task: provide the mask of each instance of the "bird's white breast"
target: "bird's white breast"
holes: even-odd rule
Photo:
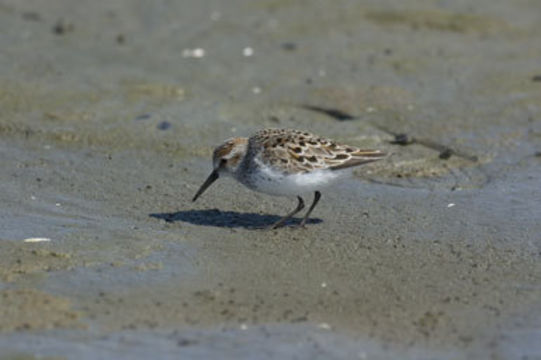
[[[322,189],[341,177],[343,172],[339,171],[325,170],[317,170],[307,173],[287,174],[277,171],[262,163],[259,163],[258,170],[244,176],[237,176],[237,180],[254,190],[272,195],[283,196],[289,196],[300,195]]]

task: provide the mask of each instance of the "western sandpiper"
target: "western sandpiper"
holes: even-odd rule
[[[193,202],[216,180],[222,175],[227,175],[231,176],[244,185],[253,190],[272,195],[281,196],[297,196],[298,202],[297,207],[272,225],[271,228],[277,228],[283,225],[289,219],[304,208],[304,201],[301,195],[311,192],[315,194],[313,202],[299,225],[303,227],[321,196],[320,190],[334,182],[347,173],[347,169],[379,160],[387,155],[381,150],[363,150],[353,146],[340,145],[333,141],[303,131],[287,129],[265,129],[257,132],[248,138],[244,137],[231,138],[215,148],[213,155],[213,170],[194,196]]]

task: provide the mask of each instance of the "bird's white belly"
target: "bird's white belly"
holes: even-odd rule
[[[276,196],[291,196],[300,195],[320,190],[329,185],[341,177],[342,173],[329,170],[318,170],[308,173],[291,174],[287,175],[280,172],[274,171],[268,167],[264,166],[259,169],[259,171],[252,173],[249,178],[238,180],[253,190]]]

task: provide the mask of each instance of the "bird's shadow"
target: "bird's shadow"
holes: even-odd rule
[[[221,211],[217,209],[208,209],[204,210],[187,210],[170,213],[152,213],[148,215],[154,218],[161,219],[167,222],[174,222],[179,221],[186,222],[197,225],[214,226],[218,227],[231,228],[262,229],[269,226],[281,219],[281,216],[273,215],[265,215],[253,213],[241,213],[233,211]],[[299,225],[302,219],[300,218],[291,218],[285,224],[285,226],[292,226]],[[306,225],[322,223],[322,220],[317,218],[307,219]]]

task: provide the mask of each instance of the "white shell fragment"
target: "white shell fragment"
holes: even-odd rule
[[[37,237],[33,238],[30,238],[24,239],[24,242],[29,243],[48,242],[52,241],[50,240],[52,239],[41,237]]]
[[[197,48],[193,49],[184,49],[182,52],[182,56],[185,58],[202,58],[205,56],[206,52],[204,49],[200,48]]]

